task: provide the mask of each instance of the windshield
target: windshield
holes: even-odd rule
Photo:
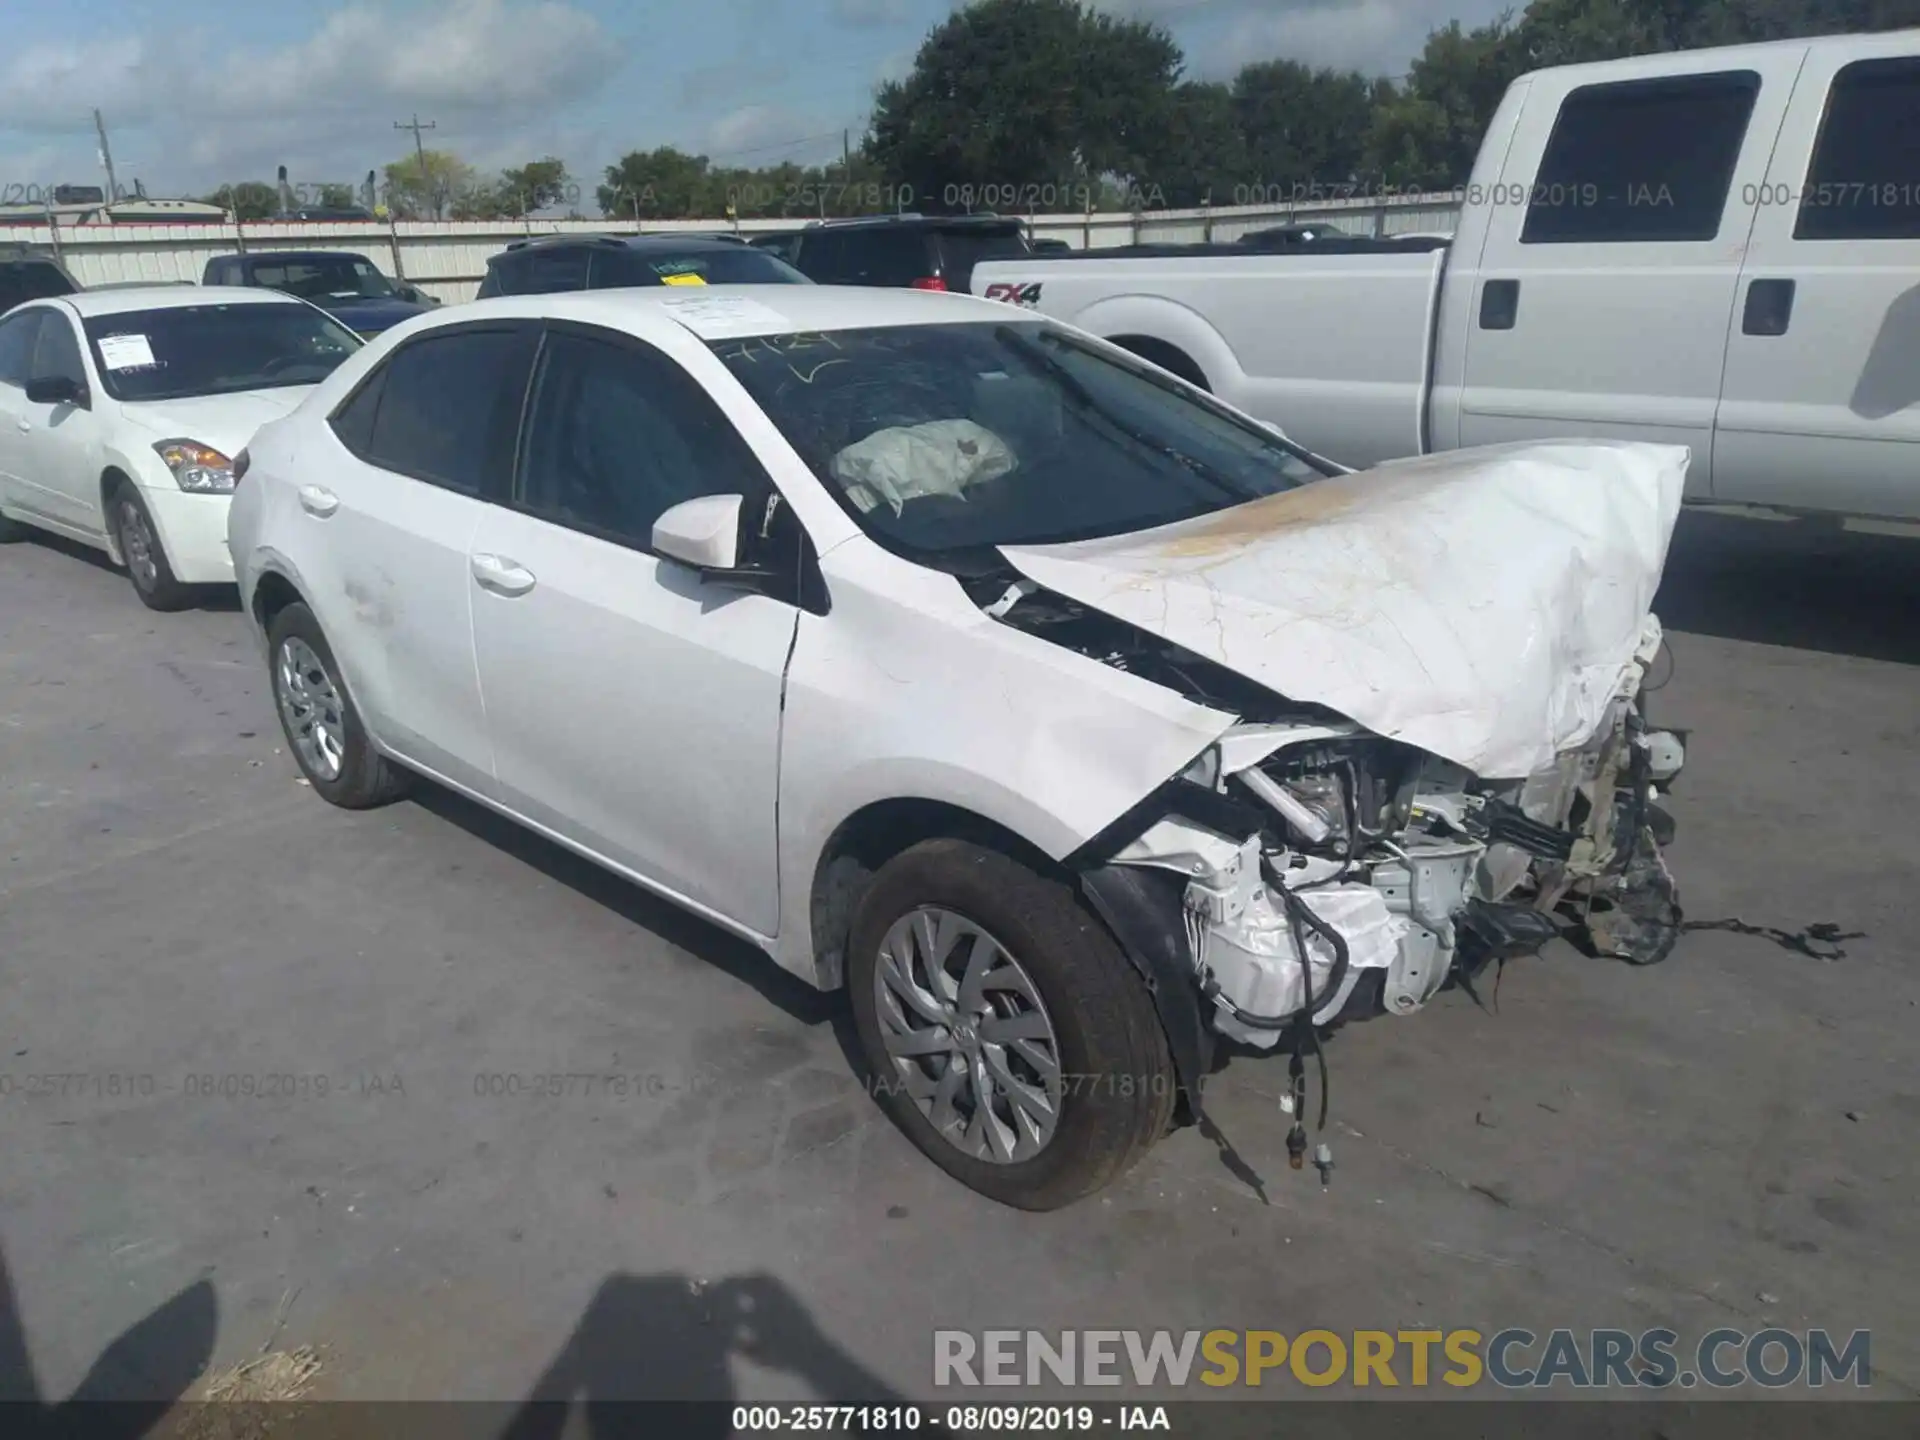
[[[1116,359],[1049,323],[983,322],[792,334],[716,341],[712,347],[819,477],[872,535],[910,553],[934,554],[1123,534],[1205,514],[1305,484],[1325,473],[1276,435],[1130,360]]]
[[[133,403],[318,383],[362,345],[358,338],[326,315],[304,304],[263,303],[175,307],[88,317],[85,326],[105,389],[116,399]]]
[[[360,256],[307,256],[269,261],[263,258],[255,261],[252,268],[253,283],[315,302],[364,298],[395,298],[397,293],[389,280],[369,261]]]
[[[809,279],[771,252],[745,244],[720,246],[678,252],[661,249],[629,249],[618,253],[596,254],[593,259],[593,288],[674,285],[746,284],[809,284]]]

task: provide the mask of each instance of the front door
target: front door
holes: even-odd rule
[[[1716,499],[1920,519],[1920,57],[1910,36],[1856,39],[1844,52],[1814,48],[1801,75],[1793,108],[1776,147],[1743,269],[1716,426]]]
[[[650,550],[654,520],[675,503],[700,496],[765,492],[768,481],[746,443],[701,387],[669,356],[630,337],[558,324],[550,328],[536,372],[513,505],[488,508],[473,536],[470,556],[474,643],[500,796],[527,818],[720,918],[765,936],[777,928],[776,806],[782,684],[799,611],[783,601],[718,586]]]
[[[93,408],[69,402],[50,404],[29,402],[22,396],[28,426],[24,433],[23,479],[38,491],[45,515],[59,524],[92,538],[103,538],[107,529],[100,485],[103,467],[101,420]],[[42,315],[29,376],[34,380],[63,379],[88,388],[87,370],[73,319],[51,307]],[[93,389],[91,405],[106,403],[108,398]]]

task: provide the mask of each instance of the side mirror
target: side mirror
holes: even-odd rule
[[[30,377],[25,388],[26,399],[31,403],[52,405],[71,404],[84,407],[87,402],[85,387],[79,382],[68,376]]]
[[[652,548],[659,554],[704,572],[734,570],[737,566],[743,496],[737,494],[700,497],[681,502],[659,516],[652,530]]]

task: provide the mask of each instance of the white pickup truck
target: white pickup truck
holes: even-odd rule
[[[1452,240],[1326,242],[1274,254],[1221,245],[1144,247],[980,263],[971,278],[974,293],[1024,304],[1127,347],[1349,467],[1466,446],[1545,437],[1625,437],[1690,446],[1688,499],[1905,519],[1920,519],[1920,29],[1659,55],[1533,72],[1512,84],[1483,139]]]

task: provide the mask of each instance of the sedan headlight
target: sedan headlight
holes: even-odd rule
[[[202,493],[231,493],[236,485],[232,461],[222,452],[191,439],[176,438],[157,442],[153,447],[167,465],[183,491]]]

